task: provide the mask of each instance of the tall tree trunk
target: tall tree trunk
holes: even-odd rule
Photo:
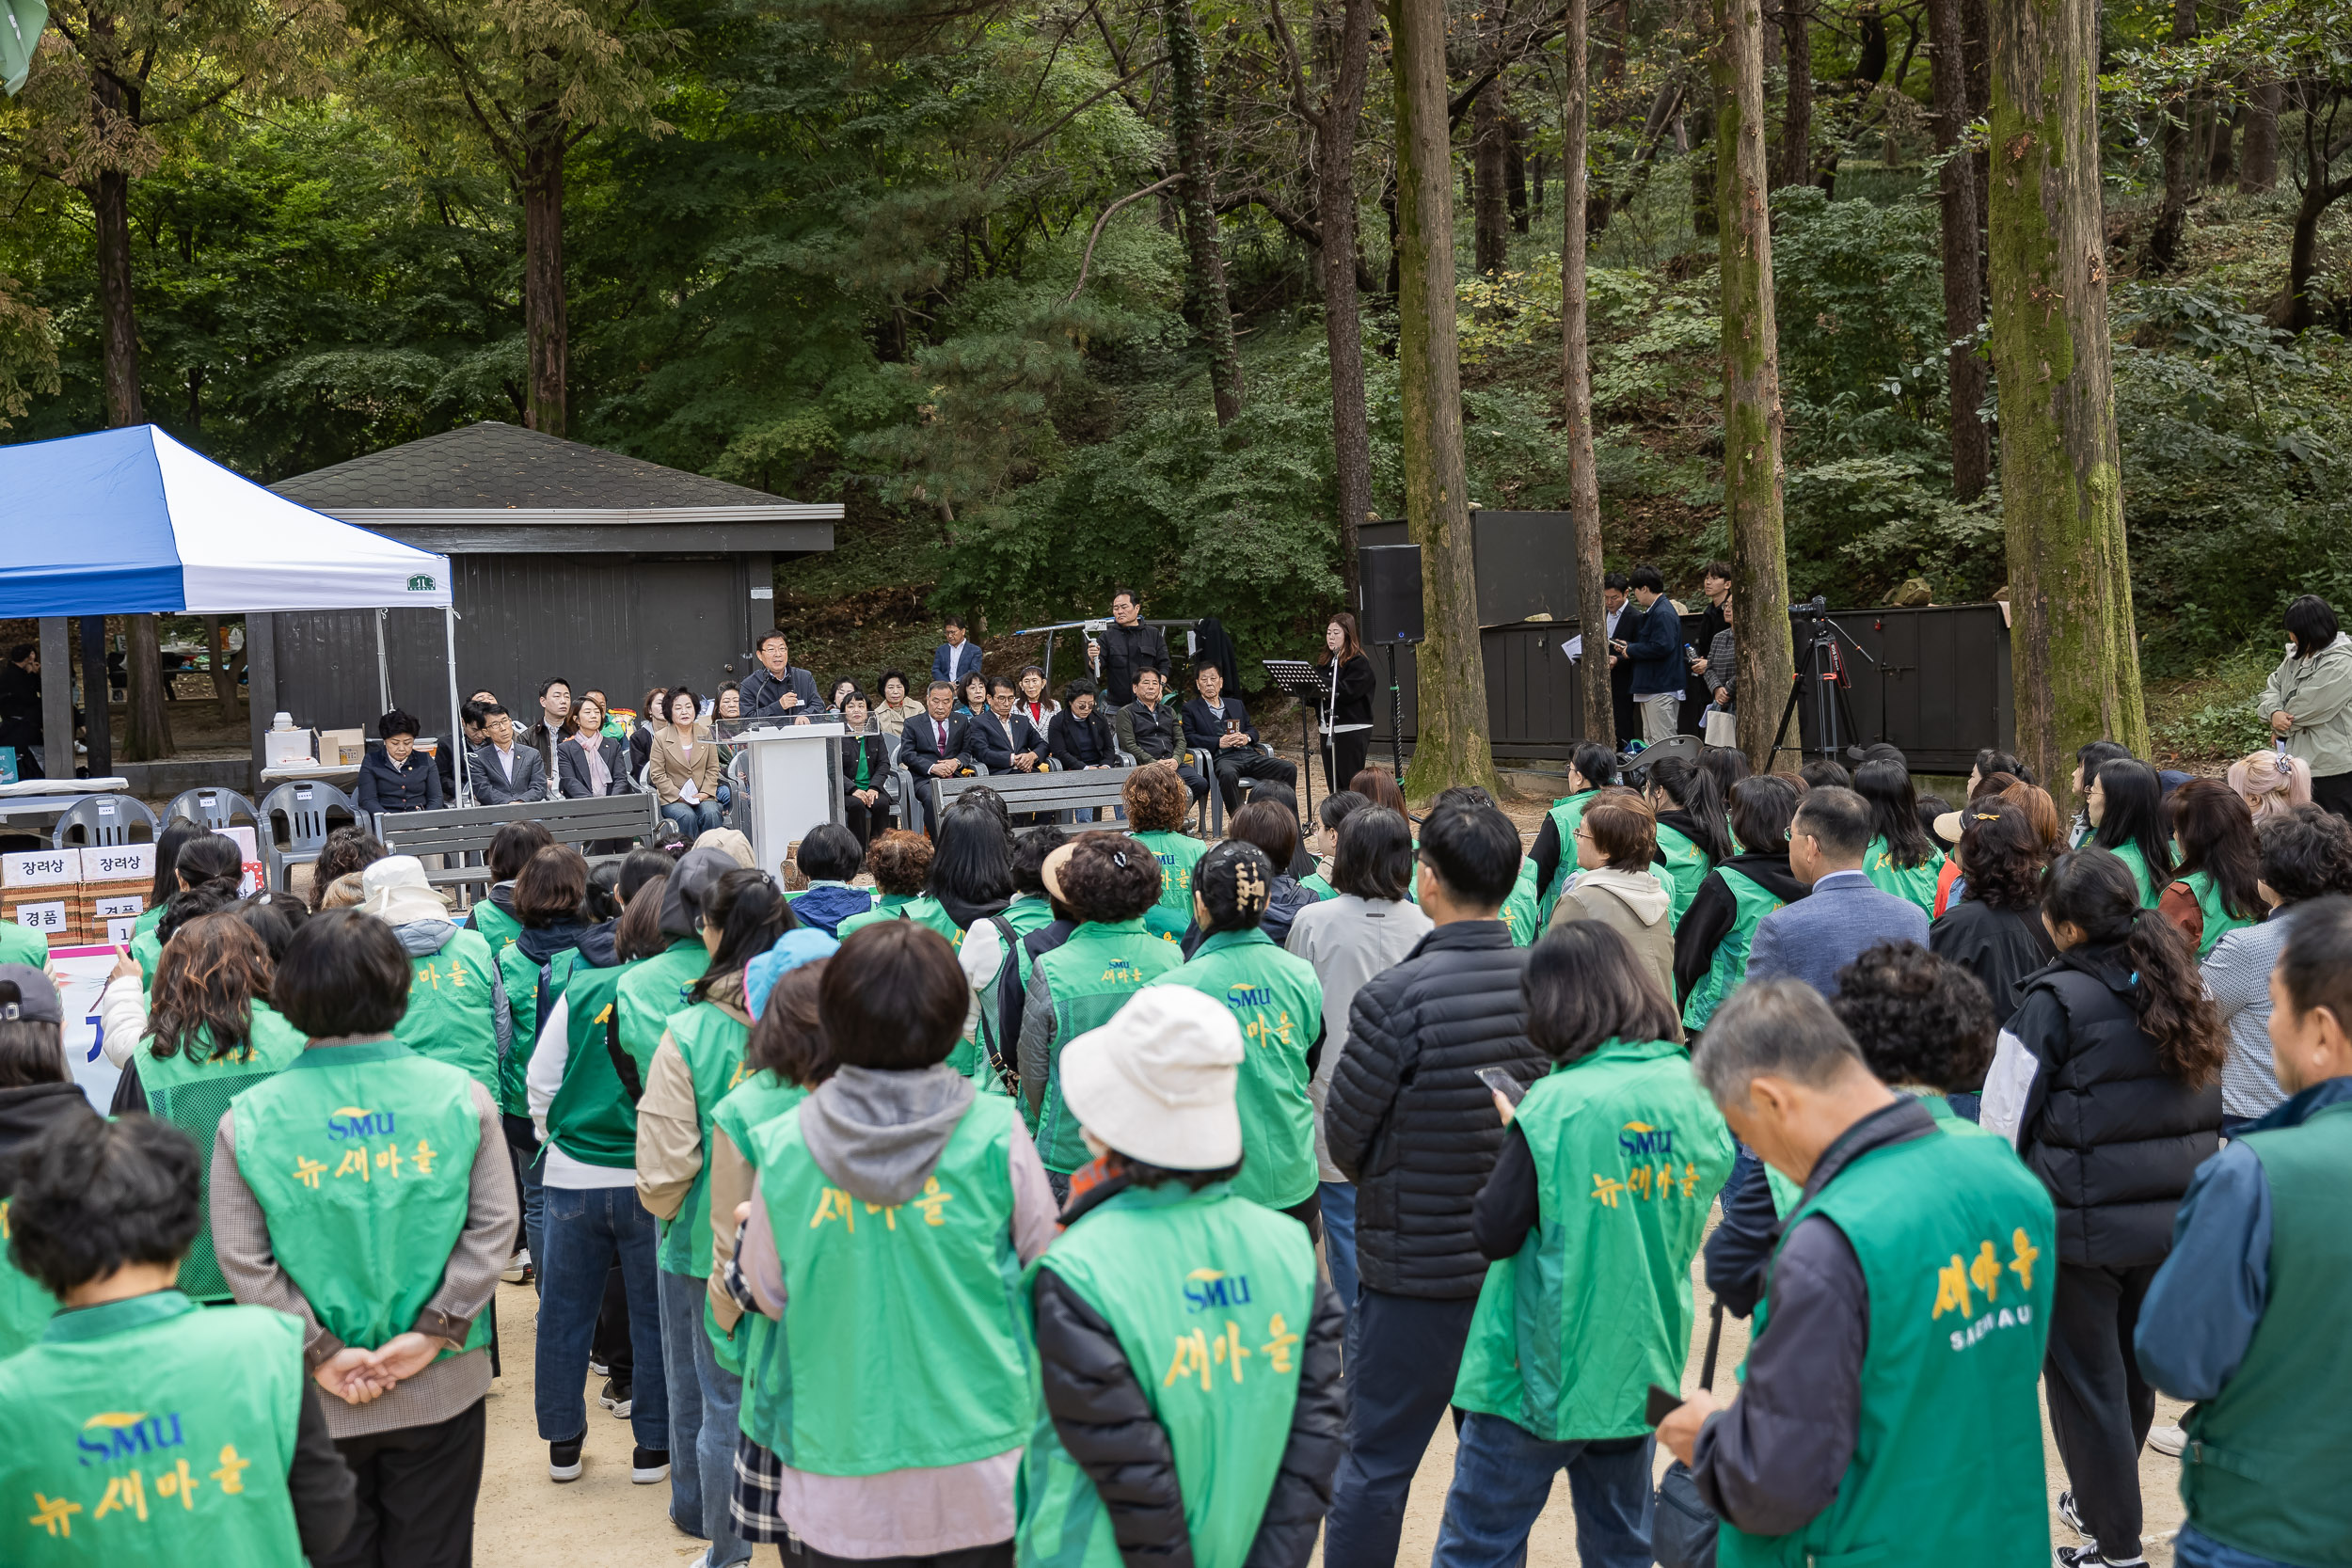
[[[1499,83],[1491,83],[1480,92],[1472,107],[1472,185],[1474,266],[1479,273],[1492,277],[1507,269],[1509,222],[1504,190],[1507,150],[1504,129],[1505,117],[1499,100]]]
[[[1395,108],[1401,277],[1398,342],[1404,484],[1409,537],[1422,547],[1426,641],[1418,649],[1419,734],[1405,785],[1408,795],[1425,798],[1449,785],[1474,784],[1496,789],[1478,625],[1460,394],[1443,0],[1392,0],[1390,11]]]
[[[2310,287],[2316,269],[2316,232],[2328,208],[2352,191],[2352,173],[2340,180],[2330,180],[2332,164],[2352,150],[2352,137],[2335,140],[2335,106],[2342,103],[2324,87],[2317,90],[2330,106],[2325,117],[2306,87],[2303,119],[2304,166],[2301,193],[2291,234],[2288,275],[2284,289],[2269,309],[2270,325],[2301,334],[2316,321]]]
[[[2098,37],[2097,0],[1993,0],[1991,142],[1996,168],[1988,194],[1992,341],[2002,403],[2001,476],[2010,589],[2017,747],[2067,810],[2064,758],[2082,743],[2106,736],[2145,755],[2148,736],[2138,673],[2114,412],[2094,83]]]
[[[2216,108],[2204,175],[2205,183],[2215,185],[2226,184],[2232,181],[2235,168],[2234,144],[2236,133],[2246,120],[2248,110],[2242,100],[2229,115],[2222,115]]]
[[[1786,81],[1780,163],[1772,179],[1772,188],[1809,183],[1812,174],[1811,131],[1813,100],[1809,26],[1804,8],[1808,0],[1784,0],[1779,12]]]
[[[1331,86],[1316,126],[1318,210],[1323,242],[1318,253],[1332,387],[1335,478],[1342,565],[1347,604],[1357,603],[1359,584],[1358,528],[1372,515],[1372,467],[1357,277],[1358,214],[1354,182],[1356,145],[1368,78],[1369,40],[1375,0],[1340,0],[1336,41],[1324,57],[1331,72]]]
[[[131,761],[153,761],[168,757],[175,748],[165,705],[157,616],[144,613],[126,615],[127,713],[124,758]],[[72,769],[71,757],[63,770],[52,769],[56,777],[72,777]]]
[[[1565,76],[1561,119],[1565,175],[1562,249],[1564,431],[1570,479],[1569,506],[1578,584],[1578,613],[1586,650],[1578,666],[1584,736],[1608,741],[1614,731],[1603,594],[1603,540],[1594,447],[1587,291],[1587,169],[1590,123],[1588,0],[1568,0],[1564,16]]]
[[[530,429],[560,437],[567,433],[568,331],[564,247],[564,173],[566,125],[551,103],[532,109],[527,120],[522,198],[525,231],[525,313],[529,354],[525,420]]]
[[[1505,156],[1504,187],[1512,231],[1523,234],[1529,231],[1530,207],[1524,128],[1517,114],[1510,114],[1505,119]]]
[[[2273,81],[2250,88],[2238,177],[2238,190],[2250,195],[2267,192],[2275,186],[2278,172],[2279,116],[2282,94],[2282,84]]]
[[[1740,745],[1759,770],[1772,767],[1772,731],[1794,668],[1783,530],[1782,408],[1780,396],[1765,143],[1760,0],[1714,0],[1713,77],[1717,105],[1724,400],[1724,483],[1737,613],[1735,638]]]
[[[128,213],[129,175],[112,168],[99,171],[86,192],[93,209],[102,354],[102,383],[107,423],[118,428],[145,422],[132,274],[131,238]]]
[[[1188,0],[1164,0],[1162,10],[1170,75],[1171,125],[1182,182],[1180,186],[1187,262],[1187,285],[1209,356],[1209,377],[1219,427],[1230,425],[1242,407],[1242,381],[1223,265],[1217,216],[1213,208],[1208,148],[1204,55]]]
[[[2162,146],[2164,195],[2146,245],[2146,269],[2160,274],[2178,264],[2186,207],[2194,182],[2194,127],[2198,113],[2195,101],[2185,95],[2167,106]],[[2171,40],[2177,46],[2193,40],[2197,28],[2197,0],[2174,0]]]
[[[1947,353],[1952,483],[1956,499],[1973,501],[1982,493],[1991,470],[1991,435],[1979,417],[1987,384],[1984,362],[1973,347],[1956,346],[1974,338],[1982,320],[1979,202],[1973,157],[1948,156],[1941,170],[1939,191],[1941,252]],[[1965,63],[1960,0],[1928,0],[1934,136],[1939,150],[1948,151],[1959,143],[1967,122]]]
[[[1721,140],[1708,135],[1708,121],[1695,121],[1693,129],[1697,132],[1690,172],[1692,214],[1694,235],[1701,240],[1719,235],[1720,217],[1718,197],[1724,165]],[[1718,82],[1715,105],[1718,120],[1722,112],[1722,92]]]

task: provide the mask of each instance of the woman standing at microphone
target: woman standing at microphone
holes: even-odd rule
[[[1328,793],[1339,793],[1364,766],[1369,752],[1373,694],[1377,681],[1374,668],[1360,642],[1356,617],[1343,610],[1333,615],[1326,629],[1327,653],[1319,662],[1329,672],[1323,714],[1324,755]]]

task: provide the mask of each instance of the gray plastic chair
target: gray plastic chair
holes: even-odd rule
[[[68,847],[69,832],[78,828],[84,834],[83,844],[87,847],[114,847],[140,841],[131,836],[133,827],[144,827],[146,842],[153,842],[159,835],[157,819],[146,805],[128,795],[102,794],[82,799],[61,816],[53,831],[53,848]]]
[[[215,831],[230,828],[240,814],[259,831],[262,824],[261,814],[247,799],[234,789],[209,787],[183,791],[166,807],[165,819],[185,817]]]
[[[318,781],[293,781],[277,785],[262,801],[258,815],[268,885],[278,890],[290,888],[285,874],[293,864],[316,863],[330,831],[328,813],[344,813],[360,831],[373,832],[372,820],[347,793],[335,785]],[[277,819],[282,814],[288,821],[287,847],[281,849],[278,845]]]

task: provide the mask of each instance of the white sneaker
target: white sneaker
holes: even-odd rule
[[[520,1284],[530,1277],[532,1259],[527,1247],[516,1251],[511,1257],[501,1276],[503,1282],[511,1284]]]
[[[2184,1452],[2187,1439],[2184,1427],[2169,1424],[2152,1428],[2148,1437],[2149,1446],[2156,1451],[2169,1456],[2178,1457]]]

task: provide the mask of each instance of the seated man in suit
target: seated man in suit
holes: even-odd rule
[[[1148,665],[1136,672],[1132,682],[1136,700],[1118,709],[1114,721],[1120,748],[1140,764],[1173,758],[1179,762],[1179,772],[1196,803],[1206,795],[1206,779],[1184,758],[1185,739],[1180,715],[1173,709],[1161,706],[1162,682],[1159,671]]]
[[[935,649],[931,679],[947,681],[961,692],[962,682],[972,674],[981,672],[982,653],[977,644],[969,641],[965,625],[958,615],[948,615],[943,623],[945,641]]]
[[[989,680],[990,703],[967,724],[971,753],[993,773],[1032,772],[1049,762],[1046,742],[1027,718],[1015,710],[1017,689],[1010,677],[1000,674]]]
[[[1239,783],[1243,778],[1274,780],[1294,786],[1297,776],[1295,764],[1258,751],[1260,737],[1240,697],[1223,695],[1223,673],[1216,665],[1203,663],[1195,674],[1199,696],[1183,706],[1184,740],[1195,751],[1212,758],[1219,794],[1228,814],[1236,809]]]
[[[486,742],[473,752],[469,762],[469,784],[477,804],[495,805],[541,800],[549,798],[546,769],[537,751],[518,738],[512,717],[502,704],[483,705]]]
[[[1804,793],[1788,832],[1791,876],[1812,888],[1808,896],[1767,914],[1757,926],[1745,974],[1750,981],[1776,974],[1801,980],[1830,999],[1837,993],[1837,972],[1877,942],[1905,940],[1927,945],[1929,918],[1915,903],[1877,889],[1862,870],[1874,832],[1871,809],[1863,797],[1849,788],[1819,787]]]
[[[914,777],[924,832],[935,832],[937,810],[935,785],[929,782],[976,771],[976,759],[970,746],[969,721],[954,715],[955,687],[945,681],[931,681],[927,691],[925,715],[906,721],[901,737],[900,760]]]

